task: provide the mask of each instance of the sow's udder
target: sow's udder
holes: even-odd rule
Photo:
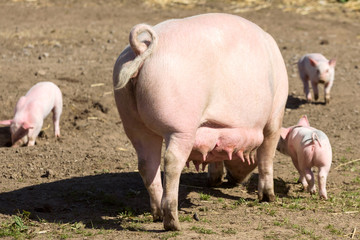
[[[219,128],[201,127],[197,130],[195,143],[194,145],[188,161],[194,161],[195,165],[200,164],[218,161],[239,159],[243,161],[247,161],[248,163],[255,162],[256,149],[263,143],[263,133],[262,129],[227,128]]]

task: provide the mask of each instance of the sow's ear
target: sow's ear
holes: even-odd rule
[[[11,118],[10,120],[6,120],[0,121],[0,125],[10,126],[13,121]]]
[[[290,131],[291,128],[281,128],[280,135],[281,139],[284,140],[285,140],[287,136]]]
[[[310,125],[308,119],[306,115],[305,115],[301,117],[297,124],[297,125],[305,127],[309,127]]]

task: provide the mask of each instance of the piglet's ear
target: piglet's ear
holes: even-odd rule
[[[335,67],[336,65],[336,59],[331,59],[330,61],[329,59],[329,64],[331,67]]]
[[[291,128],[281,128],[280,132],[280,136],[282,139],[286,139],[287,136],[290,131]]]
[[[35,128],[27,122],[25,122],[22,124],[22,128],[27,129],[25,130],[30,129]]]
[[[13,121],[11,118],[10,120],[6,120],[0,121],[0,125],[10,126]]]
[[[308,119],[306,115],[305,115],[301,117],[297,124],[297,125],[305,127],[307,126],[308,128],[310,125]]]
[[[319,63],[315,60],[311,58],[309,58],[310,64],[314,67],[316,67],[318,64]]]

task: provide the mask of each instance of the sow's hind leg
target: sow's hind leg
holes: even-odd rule
[[[160,221],[163,219],[161,207],[161,201],[163,193],[163,189],[161,181],[161,170],[160,172],[161,155],[162,137],[155,134],[149,130],[144,126],[142,127],[138,125],[135,131],[127,131],[127,135],[132,142],[135,149],[137,153],[138,159],[138,169],[150,197],[150,203],[152,216],[154,221]]]
[[[257,159],[259,175],[258,184],[258,197],[260,201],[269,201],[271,202],[275,200],[274,188],[273,175],[273,160],[275,153],[276,148],[280,135],[280,130],[281,122],[272,125],[272,127],[266,126],[264,130],[264,141],[260,146],[257,151]]]
[[[180,176],[183,169],[191,152],[193,144],[195,140],[195,136],[185,134],[177,133],[173,133],[165,138],[166,147],[166,151],[164,157],[164,192],[162,202],[162,207],[164,220],[163,222],[165,230],[180,230],[180,224],[178,218],[178,197]]]

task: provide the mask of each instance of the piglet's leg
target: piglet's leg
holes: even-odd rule
[[[314,96],[315,100],[318,100],[319,96],[318,84],[313,81],[311,81],[311,84],[314,92]]]
[[[304,190],[306,190],[308,186],[307,179],[306,181],[305,174],[300,171],[299,174],[300,172],[300,176],[298,182],[302,184],[304,188]]]
[[[56,104],[60,106],[55,106],[52,111],[53,111],[53,123],[54,127],[55,137],[60,137],[60,116],[62,112],[62,103],[60,104]]]
[[[312,168],[306,168],[303,170],[305,174],[304,174],[308,184],[308,187],[307,188],[310,193],[311,194],[315,194],[316,192],[314,177],[313,173],[311,169]]]
[[[309,80],[308,78],[304,73],[300,72],[300,77],[303,83],[303,87],[306,98],[308,102],[311,102],[312,101],[312,97],[310,91],[309,84]]]
[[[166,145],[166,150],[164,158],[164,191],[162,201],[162,207],[164,219],[164,226],[165,230],[180,230],[180,224],[178,218],[178,200],[179,182],[181,173],[191,152],[194,140],[194,136],[190,136],[185,134],[172,134],[169,138],[165,139]]]
[[[325,102],[327,105],[330,101],[330,91],[332,87],[333,83],[331,80],[330,82],[326,83],[324,87]]]
[[[320,167],[319,170],[318,177],[319,189],[319,193],[320,197],[326,200],[327,200],[327,196],[326,185],[327,178],[329,170],[329,168],[324,167]]]
[[[39,119],[39,121],[35,127],[28,130],[28,141],[27,146],[34,146],[35,144],[36,139],[40,132],[43,125],[43,121],[42,120],[40,121]]]

